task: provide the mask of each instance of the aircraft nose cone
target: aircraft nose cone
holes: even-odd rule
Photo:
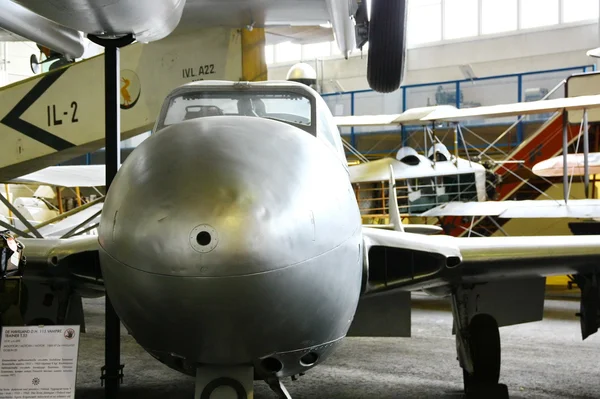
[[[284,123],[258,118],[220,116],[192,120],[165,128],[142,144],[124,163],[108,194],[101,221],[100,243],[108,254],[123,263],[147,272],[175,276],[220,277],[254,274],[287,267],[318,256],[339,245],[354,233],[358,216],[345,168],[333,151],[308,133]]]

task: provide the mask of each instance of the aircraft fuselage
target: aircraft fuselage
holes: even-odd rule
[[[220,116],[187,120],[164,128],[140,145],[123,164],[107,195],[100,228],[101,263],[107,291],[118,314],[134,338],[154,356],[171,367],[193,375],[199,364],[222,365],[253,365],[258,379],[272,374],[279,377],[297,374],[318,364],[346,334],[353,318],[361,289],[362,269],[361,218],[346,168],[331,148],[306,131],[282,122],[255,117],[237,116]]]

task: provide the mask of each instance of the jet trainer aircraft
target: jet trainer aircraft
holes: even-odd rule
[[[236,83],[220,81],[201,81],[178,87],[166,98],[152,134],[124,162],[106,196],[98,236],[48,240],[23,238],[30,278],[56,278],[78,295],[97,295],[104,287],[124,325],[141,346],[167,366],[196,377],[197,397],[209,397],[217,388],[233,390],[239,399],[251,396],[253,380],[265,380],[281,398],[291,398],[281,382],[284,377],[301,374],[325,361],[345,335],[410,336],[410,291],[418,290],[451,298],[459,364],[463,368],[466,393],[475,395],[498,390],[505,395],[507,387],[499,384],[501,356],[499,326],[542,320],[545,276],[572,274],[582,291],[581,326],[584,339],[598,330],[599,316],[600,236],[459,238],[362,227],[359,209],[352,187],[339,132],[324,100],[312,88],[293,82]],[[399,221],[397,204],[390,202],[393,224]]]

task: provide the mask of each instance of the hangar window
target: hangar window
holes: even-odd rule
[[[312,126],[311,103],[308,98],[296,93],[286,92],[237,92],[217,91],[213,92],[199,91],[182,94],[171,99],[163,121],[159,124],[163,127],[187,120],[205,117],[226,115],[259,117],[281,121],[307,130],[306,127]]]
[[[275,45],[275,62],[289,62],[299,60],[301,59],[301,54],[302,52],[301,45],[290,42],[285,42]]]
[[[478,26],[478,0],[445,0],[444,7],[444,39],[455,39],[467,37],[477,36],[479,27]]]
[[[599,4],[598,0],[563,0],[563,22],[567,23],[588,20],[597,20],[599,15]]]
[[[505,0],[501,1],[495,0],[482,0],[481,19],[481,34],[489,34],[505,32],[517,30],[518,26],[517,8],[517,0]]]
[[[532,28],[551,25],[559,23],[559,0],[520,0],[520,28],[523,29]]]
[[[441,0],[413,0],[409,2],[407,26],[407,41],[409,45],[433,42],[442,40],[442,5]]]
[[[266,45],[265,47],[264,45],[265,58],[265,62],[268,64],[272,64],[274,61],[274,49],[273,45]]]

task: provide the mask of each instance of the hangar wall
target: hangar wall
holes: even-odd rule
[[[593,63],[593,59],[586,56],[586,51],[599,45],[599,26],[597,22],[581,22],[542,28],[523,30],[495,35],[488,35],[416,47],[408,49],[407,69],[403,85],[465,79],[458,66],[462,64],[471,64],[476,76],[481,77],[579,66]],[[347,91],[368,89],[366,78],[366,53],[363,57],[356,51],[348,62],[339,56],[326,57],[320,60],[303,60],[316,66],[324,92]],[[288,69],[295,62],[270,64],[269,79],[285,79]]]
[[[30,42],[2,42],[0,45],[0,86],[4,86],[24,79],[34,75],[30,67],[30,58],[31,54],[38,54],[39,51],[34,43]]]

